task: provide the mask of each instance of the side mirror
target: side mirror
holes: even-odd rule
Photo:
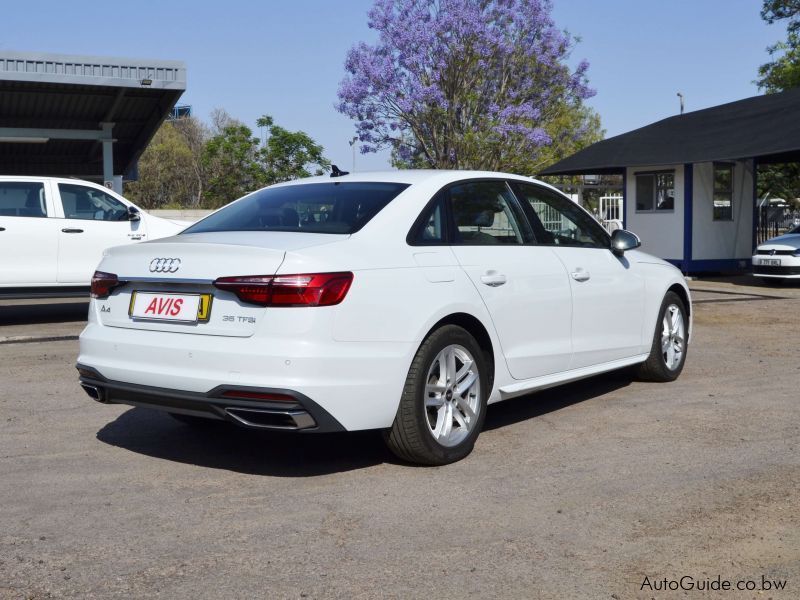
[[[133,206],[129,206],[127,211],[128,221],[140,221],[141,217],[138,209]]]
[[[622,229],[614,230],[611,236],[611,249],[614,254],[621,257],[625,251],[631,250],[641,246],[641,240],[635,233]]]

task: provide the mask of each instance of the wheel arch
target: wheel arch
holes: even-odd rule
[[[667,292],[673,292],[680,297],[683,302],[687,312],[687,316],[691,316],[692,309],[690,300],[689,295],[684,286],[683,286],[678,283],[675,283],[668,288]]]

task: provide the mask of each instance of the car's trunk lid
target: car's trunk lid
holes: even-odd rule
[[[347,236],[294,233],[268,233],[228,232],[224,234],[205,234],[183,235],[147,243],[110,249],[98,270],[115,274],[122,283],[108,298],[98,300],[99,318],[104,325],[130,329],[164,331],[190,334],[247,337],[252,336],[267,308],[241,302],[233,293],[215,288],[212,282],[220,277],[275,274],[283,261],[287,251],[337,241]],[[207,315],[200,311],[191,315],[194,320],[174,321],[169,309],[177,299],[181,299],[185,306],[204,305],[210,309]]]

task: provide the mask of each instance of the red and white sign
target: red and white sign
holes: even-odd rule
[[[200,295],[136,292],[130,312],[132,318],[152,319],[168,321],[191,322],[197,322]]]

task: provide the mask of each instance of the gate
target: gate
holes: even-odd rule
[[[773,206],[765,205],[757,208],[756,239],[757,245],[764,243],[767,240],[782,234],[800,223],[800,212],[791,210],[786,206]]]
[[[599,197],[598,213],[598,217],[601,223],[606,229],[610,233],[617,229],[622,229],[624,204],[622,194],[610,194]]]

